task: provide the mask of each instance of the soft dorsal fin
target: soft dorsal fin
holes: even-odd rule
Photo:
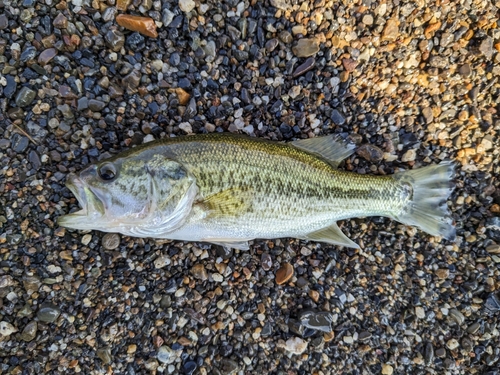
[[[340,229],[336,223],[335,223],[330,226],[309,234],[307,235],[305,239],[337,245],[349,247],[354,248],[359,248],[359,246],[345,235]]]
[[[338,135],[333,134],[326,136],[299,140],[292,142],[292,145],[303,150],[313,153],[327,159],[332,166],[337,167],[347,157],[354,153],[355,145],[343,139]]]
[[[204,199],[202,203],[205,207],[209,216],[233,216],[247,211],[250,205],[251,192],[247,190],[243,190],[238,188],[230,188],[219,192]]]

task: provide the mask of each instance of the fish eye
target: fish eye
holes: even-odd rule
[[[114,179],[116,176],[116,170],[113,164],[109,163],[104,163],[104,164],[100,166],[98,171],[99,175],[102,179],[106,181],[110,181]]]

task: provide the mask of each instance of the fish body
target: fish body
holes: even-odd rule
[[[355,146],[333,135],[287,143],[282,143],[228,134],[211,134],[166,139],[149,143],[132,149],[85,169],[79,176],[71,175],[67,183],[83,207],[81,211],[61,217],[59,221],[62,226],[78,229],[95,229],[134,236],[208,242],[241,249],[248,248],[248,241],[257,238],[272,238],[293,237],[353,247],[358,246],[343,234],[335,223],[339,220],[363,216],[380,216],[391,217],[404,223],[417,226],[431,234],[453,239],[454,229],[445,204],[451,192],[450,180],[453,173],[453,164],[445,163],[389,176],[376,176],[364,175],[338,170],[338,164],[353,152]]]

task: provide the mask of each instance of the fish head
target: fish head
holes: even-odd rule
[[[164,232],[168,231],[168,227],[179,223],[174,220],[168,220],[174,217],[185,217],[196,192],[190,187],[195,186],[194,180],[179,163],[162,157],[158,155],[146,158],[140,155],[135,157],[112,158],[90,166],[85,169],[78,174],[70,174],[67,178],[66,185],[75,196],[82,209],[60,217],[58,221],[60,225],[68,228],[84,230],[99,230],[107,232],[118,232],[131,235],[148,235],[137,228],[157,229]],[[185,201],[188,194],[189,202]],[[178,211],[182,209],[182,216]]]

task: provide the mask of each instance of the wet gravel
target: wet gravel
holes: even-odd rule
[[[500,30],[498,1],[377,1],[337,2],[322,0],[217,1],[89,0],[0,0],[0,373],[11,374],[149,374],[498,374],[500,297],[500,190],[499,177]],[[289,239],[255,241],[248,252],[235,251],[228,254],[216,246],[131,238],[97,232],[81,233],[57,227],[56,218],[76,207],[76,200],[64,185],[67,174],[134,145],[164,137],[206,132],[233,132],[280,141],[332,133],[344,133],[363,146],[341,166],[358,173],[384,174],[450,159],[457,160],[457,187],[449,202],[459,235],[452,244],[383,218],[353,219],[341,223],[342,230],[362,246],[360,251]]]

